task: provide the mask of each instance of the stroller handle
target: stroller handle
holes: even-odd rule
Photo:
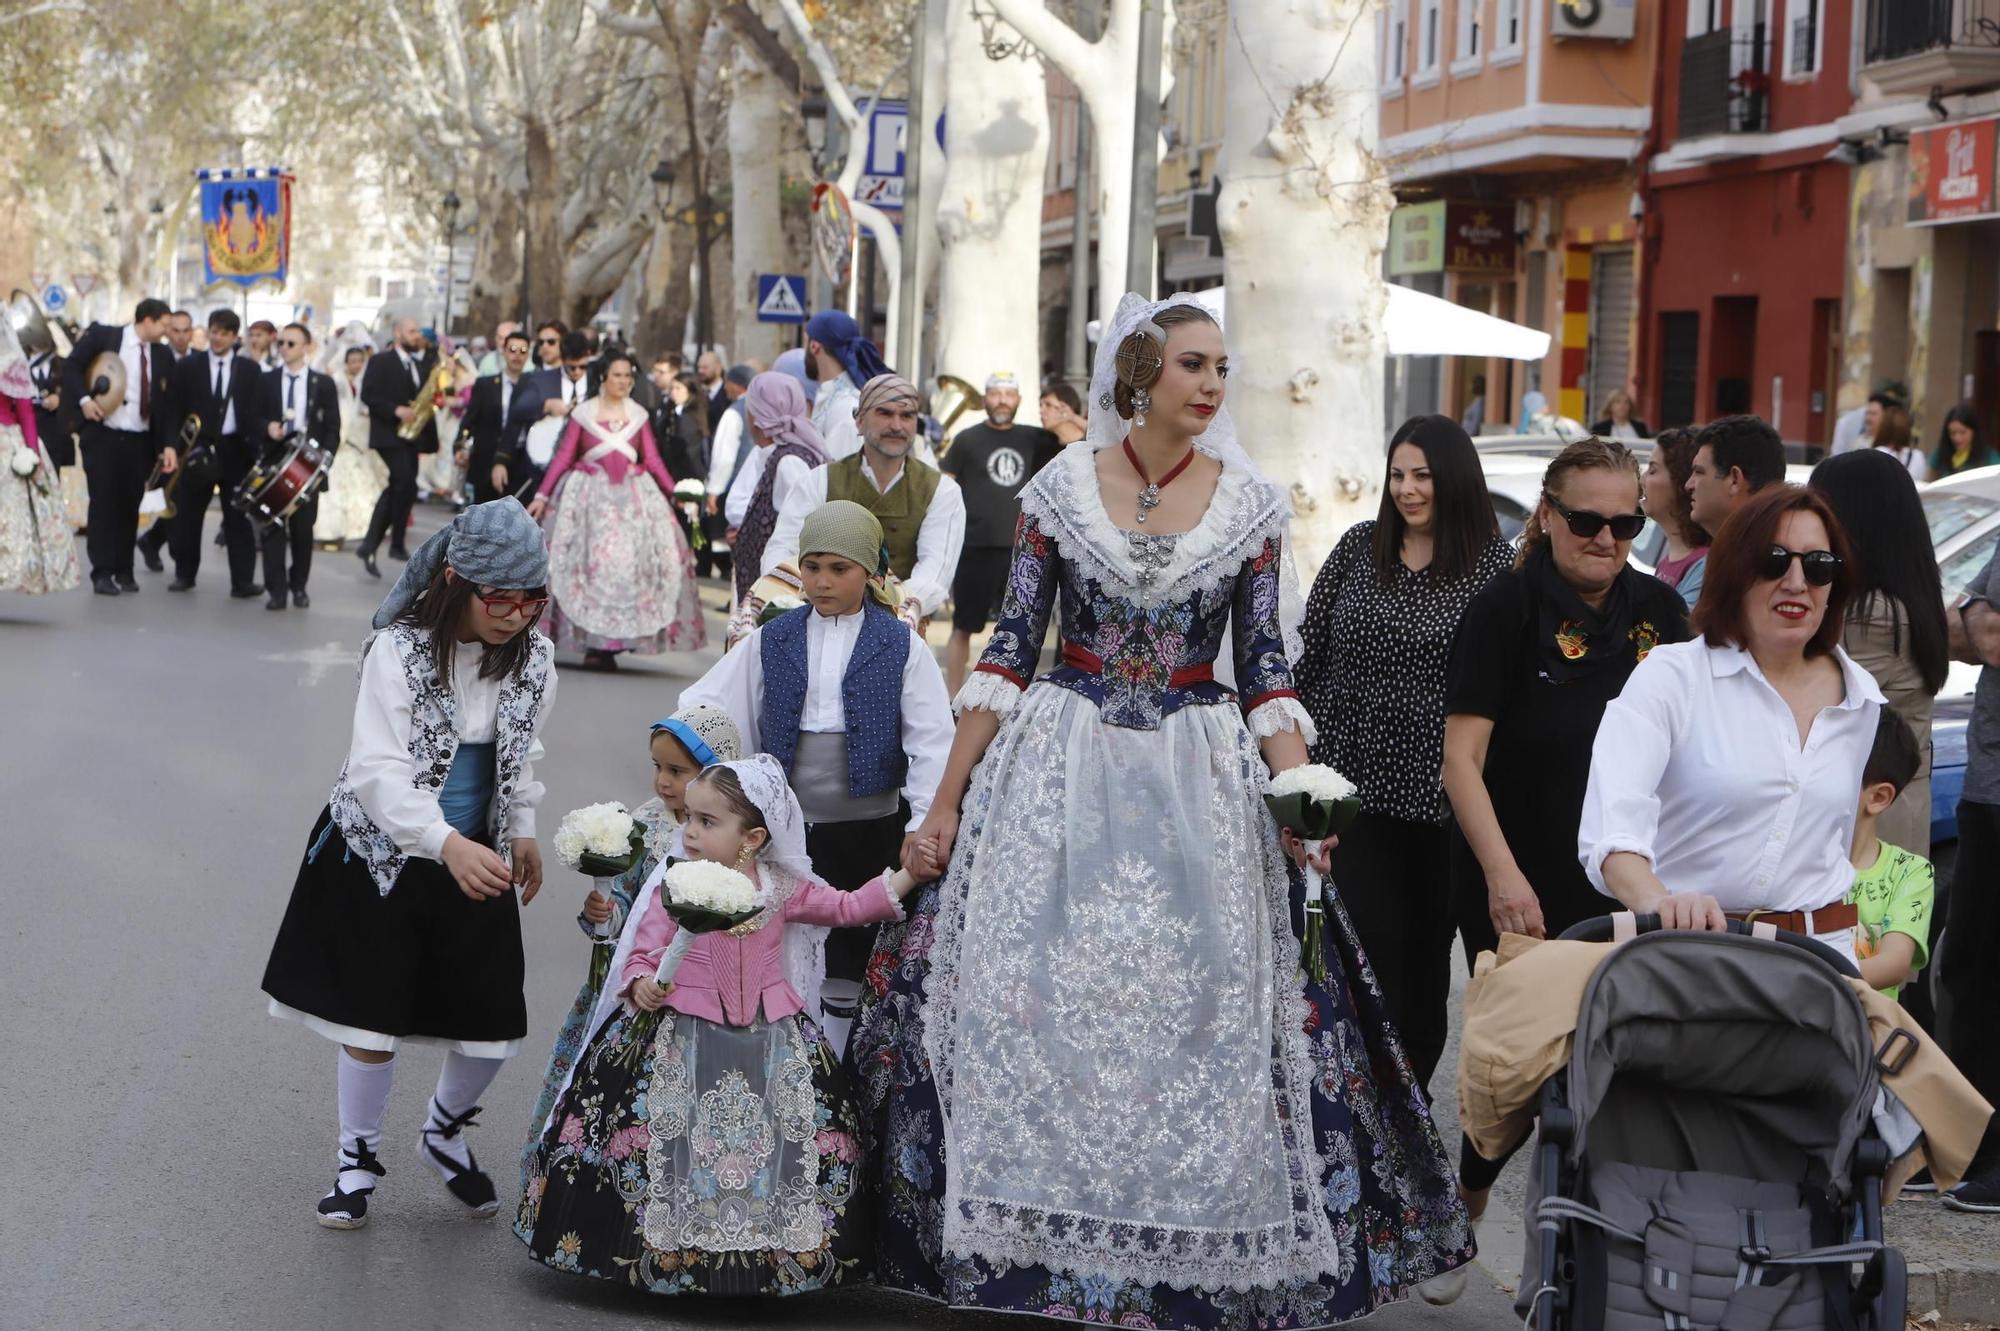
[[[1853,961],[1817,939],[1779,929],[1775,934],[1776,941],[1808,952],[1843,976],[1858,977],[1860,973]],[[1614,917],[1607,915],[1581,921],[1560,935],[1561,941],[1608,942],[1614,938]],[[1662,931],[1661,918],[1656,912],[1635,915],[1638,934]],[[1739,936],[1755,936],[1752,926],[1744,921],[1729,919],[1726,932]]]

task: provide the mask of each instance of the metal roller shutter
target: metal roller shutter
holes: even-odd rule
[[[1634,293],[1634,254],[1631,248],[1599,248],[1593,250],[1589,343],[1588,413],[1585,425],[1605,418],[1605,403],[1613,392],[1625,387],[1631,376],[1630,354]]]

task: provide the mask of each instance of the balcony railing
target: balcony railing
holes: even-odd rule
[[[1769,80],[1765,59],[1766,29],[1761,23],[1745,34],[1723,30],[1687,39],[1683,48],[1679,85],[1678,134],[1683,139],[1726,133],[1759,132],[1767,127]]]
[[[1884,63],[1932,51],[1961,47],[2000,48],[2000,0],[1867,0],[1864,55],[1866,64]]]

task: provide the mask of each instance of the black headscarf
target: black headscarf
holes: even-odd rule
[[[1634,579],[1640,575],[1628,565],[1620,569],[1600,607],[1593,608],[1585,602],[1556,566],[1549,539],[1544,537],[1529,554],[1520,571],[1535,599],[1539,623],[1536,642],[1541,673],[1553,683],[1568,683],[1611,668],[1627,672],[1663,639],[1660,625],[1635,622]]]

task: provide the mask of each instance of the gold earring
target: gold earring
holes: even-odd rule
[[[754,850],[748,843],[741,845],[735,863],[735,867],[739,872],[747,864],[754,855]]]

